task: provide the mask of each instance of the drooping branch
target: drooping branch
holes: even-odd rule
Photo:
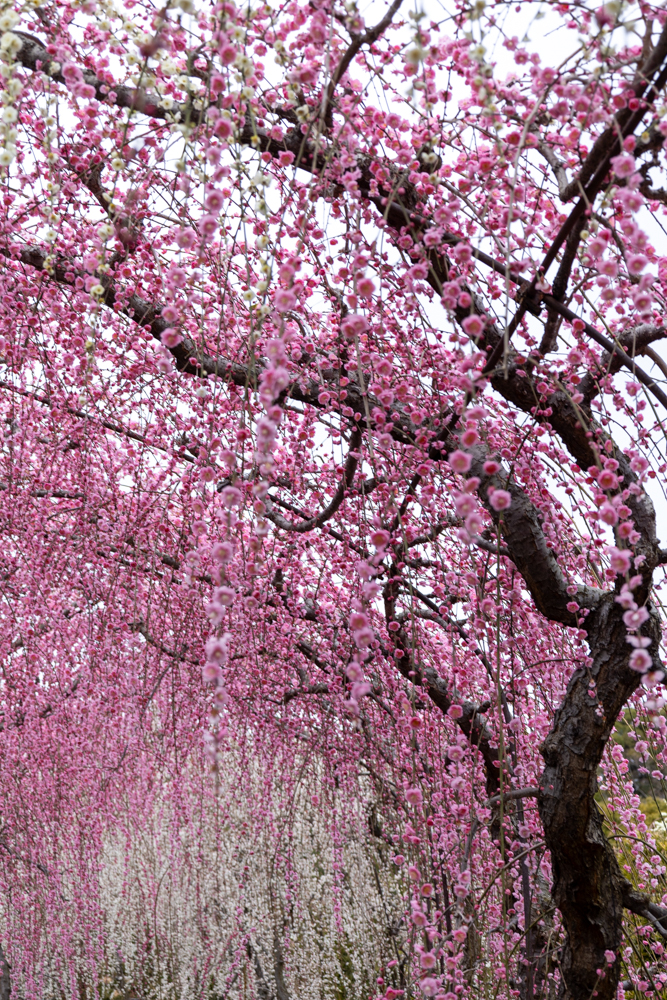
[[[274,511],[267,511],[266,515],[279,529],[291,532],[305,533],[320,527],[334,516],[344,499],[347,491],[352,485],[359,460],[359,449],[362,438],[361,430],[358,426],[353,430],[350,440],[350,446],[341,481],[339,486],[327,507],[319,514],[301,522],[290,522]]]
[[[327,127],[331,127],[332,121],[332,104],[336,88],[361,48],[366,45],[371,46],[381,37],[392,22],[403,1],[404,0],[394,0],[382,19],[373,27],[362,33],[351,33],[352,40],[335,68],[325,92],[320,109],[320,117],[326,123]]]

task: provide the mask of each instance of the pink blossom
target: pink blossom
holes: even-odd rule
[[[221,493],[221,499],[224,506],[228,508],[232,508],[238,506],[242,500],[242,493],[237,487],[231,486],[225,486]]]
[[[507,509],[511,506],[512,500],[511,494],[507,491],[500,489],[496,489],[489,496],[489,505],[496,511],[502,511]]]
[[[480,532],[484,526],[484,519],[481,513],[477,511],[474,511],[465,518],[465,527],[470,536],[474,536]]]
[[[598,473],[598,484],[602,490],[612,490],[618,488],[618,478],[612,470],[604,469]]]
[[[295,308],[296,304],[296,297],[291,289],[278,289],[274,296],[274,307],[280,312],[286,312]]]
[[[633,304],[635,308],[639,313],[644,314],[650,313],[653,306],[653,298],[649,291],[641,289],[633,293],[632,298]]]
[[[70,62],[65,62],[62,67],[62,73],[69,87],[73,86],[83,80],[83,73],[79,66]]]
[[[374,631],[369,627],[364,627],[357,630],[353,633],[354,640],[359,648],[366,648],[371,645],[374,639]]]
[[[363,297],[368,298],[372,297],[375,290],[375,283],[368,277],[364,277],[357,279],[356,285],[357,293]]]
[[[167,304],[162,310],[161,316],[167,323],[172,324],[177,322],[179,318],[179,312],[173,304]]]
[[[349,620],[350,628],[353,630],[361,629],[369,625],[368,616],[363,611],[356,610],[351,613]]]
[[[361,335],[364,331],[368,329],[368,322],[364,316],[360,314],[352,313],[347,315],[341,324],[341,331],[343,335],[352,339],[356,336]]]
[[[627,628],[634,631],[640,627],[644,622],[648,620],[649,616],[648,612],[645,607],[638,607],[640,608],[631,609],[626,611],[623,616],[623,621]]]
[[[461,473],[463,474],[469,471],[472,463],[472,457],[467,453],[460,450],[456,450],[449,455],[449,462],[450,466],[454,472]]]
[[[627,549],[621,549],[611,546],[605,550],[610,562],[610,566],[613,571],[618,574],[624,574],[628,572],[630,568],[632,557],[631,551]]]
[[[182,342],[183,338],[180,332],[172,328],[168,327],[161,333],[161,341],[164,346],[168,348],[173,348]]]
[[[638,253],[627,255],[627,265],[629,273],[635,275],[640,274],[646,266],[648,262],[647,258],[644,254]]]
[[[636,168],[636,163],[634,157],[627,153],[623,153],[616,156],[611,159],[611,165],[616,176],[622,179],[627,178],[635,172]]]
[[[227,607],[232,605],[236,593],[229,587],[224,586],[215,589],[213,593],[213,599],[221,605]]]
[[[467,493],[458,493],[454,495],[454,502],[456,511],[459,516],[465,517],[474,512],[477,508],[477,503],[474,497]]]
[[[615,525],[618,520],[618,515],[616,510],[612,504],[608,502],[604,502],[600,508],[599,513],[600,519],[605,523],[609,525]]]
[[[214,561],[224,564],[229,563],[232,559],[234,555],[235,549],[234,543],[230,541],[216,542],[211,549],[211,556]]]
[[[439,985],[438,981],[432,978],[425,978],[420,981],[419,985],[422,992],[425,996],[434,997],[439,989]]]
[[[216,189],[212,189],[207,192],[205,202],[205,206],[208,212],[212,213],[216,213],[220,212],[224,204],[224,197],[221,191]]]
[[[631,654],[629,660],[629,665],[631,669],[643,674],[652,666],[652,660],[650,654],[644,649],[635,649]]]
[[[435,954],[432,952],[424,952],[420,957],[420,965],[422,969],[429,970],[436,967],[437,961]],[[423,980],[422,982],[422,990],[423,988]],[[431,993],[426,995],[432,995]]]
[[[423,798],[421,790],[418,788],[411,788],[406,791],[406,800],[412,805],[418,806],[422,804],[422,800]]]
[[[636,649],[644,649],[649,648],[652,643],[652,641],[650,637],[629,634],[626,637],[626,642]]]
[[[208,662],[221,666],[226,662],[228,653],[228,647],[230,636],[228,634],[220,638],[212,637],[206,642],[206,654]]]
[[[616,603],[620,604],[625,610],[633,610],[637,607],[631,590],[626,583],[624,584],[619,595],[615,599]]]
[[[598,261],[597,266],[599,273],[608,277],[615,277],[618,273],[618,266],[617,262],[610,258]]]
[[[391,536],[390,536],[389,532],[383,529],[378,529],[370,534],[370,541],[378,551],[384,550],[389,542]]]
[[[476,338],[483,332],[484,326],[480,317],[476,315],[472,315],[465,318],[462,325],[467,335],[474,338]]]
[[[355,683],[362,680],[363,676],[363,670],[360,663],[353,659],[347,666],[345,672],[349,680]]]
[[[497,474],[500,470],[501,466],[497,461],[493,460],[487,460],[484,464],[483,468],[485,475],[489,476],[493,476]]]
[[[220,117],[217,122],[214,129],[216,136],[224,140],[230,138],[233,132],[233,125],[231,121],[224,117]]]
[[[237,55],[237,51],[236,47],[229,43],[225,43],[220,50],[220,60],[225,65],[231,65],[235,60]]]
[[[351,688],[351,697],[354,701],[359,702],[361,698],[369,694],[372,690],[370,682],[361,681],[353,684]]]
[[[219,225],[217,217],[214,215],[208,214],[201,217],[199,221],[199,228],[202,235],[208,238],[213,236],[217,230]]]
[[[642,676],[642,686],[647,689],[651,690],[664,680],[665,675],[663,670],[650,670]]]
[[[220,666],[216,663],[207,663],[202,669],[202,678],[205,683],[221,681],[222,673]]]

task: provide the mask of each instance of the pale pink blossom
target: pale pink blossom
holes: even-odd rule
[[[631,654],[629,660],[629,666],[634,670],[642,674],[649,670],[652,664],[652,659],[649,653],[644,649],[635,649]]]
[[[613,546],[606,548],[606,553],[609,559],[611,569],[618,574],[624,574],[628,572],[630,568],[632,557],[632,552],[628,549],[619,549]]]
[[[640,608],[631,609],[626,611],[623,616],[623,621],[627,628],[634,631],[640,627],[644,622],[648,620],[649,616],[648,612],[645,607],[638,607]]]
[[[511,506],[512,500],[511,494],[508,491],[500,489],[496,489],[489,496],[489,504],[494,510],[499,512],[507,509]]]
[[[616,176],[622,179],[630,177],[636,171],[636,165],[635,158],[631,155],[627,153],[623,153],[616,156],[611,159],[611,164]]]
[[[274,296],[274,307],[280,312],[286,312],[295,308],[296,304],[296,297],[294,293],[291,289],[278,289]]]
[[[460,450],[456,450],[449,455],[449,464],[453,471],[459,473],[465,473],[469,471],[472,461],[470,454]]]

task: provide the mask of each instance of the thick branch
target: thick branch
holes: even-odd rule
[[[82,70],[84,83],[94,88],[96,100],[135,111],[153,118],[168,121],[181,120],[198,121],[203,118],[203,112],[195,109],[189,104],[173,106],[168,110],[160,106],[160,95],[129,87],[106,82],[89,70]],[[58,65],[49,54],[45,46],[36,38],[26,33],[15,31],[22,44],[16,58],[27,70],[43,72],[54,81],[67,86],[67,82],[60,69],[53,70],[54,65]]]
[[[624,880],[622,886],[622,892],[623,906],[630,911],[648,920],[657,932],[667,939],[667,908],[654,903],[648,895],[635,889],[628,881]]]

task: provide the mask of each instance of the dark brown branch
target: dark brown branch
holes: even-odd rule
[[[528,308],[528,299],[535,289],[539,277],[545,275],[564,244],[568,241],[568,253],[575,251],[579,241],[578,233],[570,240],[570,235],[581,231],[581,219],[593,204],[597,195],[606,181],[612,157],[621,149],[623,139],[633,133],[644,117],[648,103],[659,93],[667,81],[667,69],[663,69],[656,82],[650,86],[637,111],[631,112],[622,126],[607,131],[612,133],[588,185],[584,188],[582,179],[583,169],[576,182],[577,189],[581,190],[581,197],[553,240],[529,286],[528,295],[522,300],[507,329],[506,336],[493,350],[487,363],[487,370],[495,367],[512,335],[518,327]],[[642,72],[642,79],[646,81],[637,85],[639,97],[643,94],[650,79],[660,67],[667,56],[667,25],[665,25],[660,39]]]
[[[143,90],[106,82],[90,71],[83,69],[82,74],[84,83],[94,88],[96,100],[125,109],[129,109],[159,120],[170,121],[175,120],[197,122],[203,119],[204,112],[196,110],[191,104],[175,105],[168,110],[160,106],[160,95],[148,93]],[[14,31],[22,44],[17,56],[18,62],[31,71],[44,73],[55,82],[68,86],[60,69],[53,71],[52,66],[56,65],[54,59],[49,55],[45,46],[36,38],[24,32]],[[108,98],[110,93],[116,96],[112,99]]]
[[[49,498],[75,500],[86,500],[85,494],[78,492],[73,492],[64,490],[54,489],[49,490],[43,489],[34,489],[29,491],[29,495],[36,498]],[[0,481],[0,491],[10,490],[19,484],[11,484]]]
[[[616,114],[613,121],[594,143],[578,175],[568,186],[562,194],[563,201],[569,201],[585,188],[589,181],[604,162],[609,160],[616,150],[619,135],[628,135],[635,128],[627,129],[636,114],[628,108],[624,108]],[[632,87],[635,97],[642,98],[648,84],[667,56],[667,24],[648,58],[639,69]],[[647,103],[652,99],[650,91],[644,98]]]
[[[586,334],[606,350],[610,356],[615,356],[618,360],[617,370],[622,366],[629,370],[655,397],[663,406],[667,407],[667,394],[655,384],[655,380],[645,373],[627,353],[618,341],[612,342],[589,323],[583,321]],[[565,318],[572,321],[578,318],[576,314],[566,306],[549,295],[545,295],[544,300],[550,308]],[[655,334],[651,339],[655,340],[662,339],[667,333],[667,329],[651,327]]]
[[[667,908],[654,903],[648,895],[635,889],[628,881],[624,880],[622,887],[623,906],[630,911],[648,920],[659,934],[667,939]]]
[[[7,721],[4,713],[0,713],[0,734],[6,729],[19,727],[25,723],[26,716],[24,712],[20,711],[13,719]],[[38,718],[43,719],[47,719],[55,712],[56,707],[50,702],[36,713]],[[67,691],[63,695],[63,700],[67,700],[75,694],[79,686],[81,679],[80,673],[74,680]],[[15,647],[17,649],[24,645],[23,641]]]
[[[499,801],[517,800],[525,798],[537,798],[540,789],[536,787],[529,787],[521,789],[514,789],[506,791],[501,795],[499,794],[488,800],[486,804],[489,806],[501,802]]]
[[[284,518],[274,512],[267,511],[266,517],[282,530],[293,532],[304,533],[320,527],[333,517],[343,501],[347,490],[351,487],[359,460],[358,450],[363,436],[358,426],[353,429],[350,441],[350,448],[339,487],[326,508],[320,514],[298,523],[289,522]]]
[[[364,45],[373,45],[390,25],[403,0],[394,0],[384,17],[372,28],[361,34],[351,33],[352,41],[341,58],[329,82],[322,104],[320,113],[322,120],[331,128],[331,107],[336,87],[349,68],[350,64]]]
[[[58,402],[57,407],[65,412],[79,418],[95,422],[104,428],[153,448],[167,453],[171,456],[173,452],[156,443],[151,441],[143,435],[99,417],[86,411],[80,409],[62,405]],[[24,397],[33,399],[39,403],[50,407],[54,407],[54,400],[48,396],[22,389],[4,381],[0,381],[0,387]],[[190,456],[182,453],[173,456],[191,463],[195,460]]]
[[[399,589],[396,577],[396,568],[392,567],[391,577],[384,589],[385,617],[388,623],[395,622],[399,625],[399,630],[391,634],[402,655],[395,661],[399,671],[408,682],[425,689],[433,703],[446,715],[452,704],[459,704],[463,714],[455,721],[472,746],[477,749],[484,761],[487,794],[490,798],[499,792],[499,770],[500,762],[498,750],[493,744],[493,737],[483,717],[481,707],[475,703],[460,697],[455,688],[451,686],[431,667],[423,667],[412,654],[412,645],[396,613],[396,603]]]

